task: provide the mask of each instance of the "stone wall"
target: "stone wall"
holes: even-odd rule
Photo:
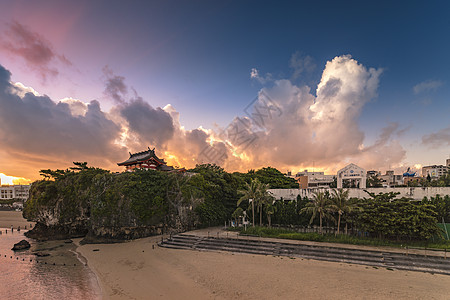
[[[397,192],[401,193],[396,197],[398,198],[405,197],[412,198],[416,200],[421,200],[425,197],[429,198],[438,195],[443,196],[450,195],[450,187],[399,187],[397,188],[370,188],[364,189],[370,192],[377,194],[382,193]],[[277,200],[281,199],[288,200],[296,200],[299,194],[302,198],[307,197],[311,198],[314,191],[317,191],[317,189],[269,189],[269,191]],[[363,189],[351,188],[347,190],[349,190],[349,197],[365,198],[369,198],[369,195]],[[329,190],[331,194],[331,189],[319,189],[323,191]]]

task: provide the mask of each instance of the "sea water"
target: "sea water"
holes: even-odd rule
[[[76,246],[72,243],[66,243],[63,241],[41,242],[37,242],[24,236],[24,231],[19,231],[4,228],[0,228],[2,234],[0,234],[0,299],[101,299],[101,291],[95,276],[93,273],[80,258],[75,250]],[[18,251],[11,251],[12,246],[23,239],[27,240],[32,246],[30,249]],[[42,255],[50,254],[49,256],[39,257],[34,254],[37,252]]]

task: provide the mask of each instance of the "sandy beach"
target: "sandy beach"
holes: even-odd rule
[[[96,245],[83,245],[77,249],[88,261],[89,266],[97,275],[101,283],[104,299],[292,299],[447,299],[450,292],[450,276],[406,271],[390,270],[359,265],[309,260],[297,258],[279,257],[242,254],[226,252],[215,252],[167,249],[155,246],[160,237],[151,237],[120,244]]]
[[[220,252],[162,249],[155,244],[162,238],[158,236],[117,244],[85,245],[77,247],[77,251],[87,259],[88,266],[96,273],[101,286],[104,299],[276,299],[425,299],[447,299],[450,292],[450,276],[395,270],[358,265],[318,261],[296,258],[265,256]],[[21,212],[8,212],[0,211],[0,227],[22,226],[31,224],[22,218]],[[51,260],[60,263],[59,249],[52,251]],[[195,234],[218,234],[212,228],[191,233]],[[45,248],[54,248],[58,241],[40,245]]]
[[[12,225],[14,229],[17,229],[19,225],[22,229],[24,229],[26,225],[28,229],[29,228],[31,223],[34,227],[34,222],[29,222],[25,219],[23,218],[22,213],[21,211],[0,211],[0,228],[11,228]]]

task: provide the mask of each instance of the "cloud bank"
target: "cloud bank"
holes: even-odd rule
[[[121,159],[127,150],[115,143],[121,132],[121,126],[111,121],[101,109],[98,101],[92,101],[86,105],[86,110],[84,114],[78,114],[72,113],[71,104],[62,101],[57,103],[46,96],[37,96],[31,92],[25,93],[21,98],[20,93],[11,92],[19,88],[10,82],[11,73],[0,66],[0,142],[1,146],[0,165],[4,174],[20,174],[24,177],[36,177],[31,170],[36,172],[41,168],[65,167],[73,161],[81,160],[108,166],[112,162]]]
[[[108,112],[102,111],[98,102],[84,103],[76,99],[66,99],[56,102],[47,97],[38,94],[17,92],[21,87],[10,82],[11,73],[0,66],[0,144],[5,145],[1,150],[0,163],[2,172],[35,178],[40,168],[67,167],[71,161],[87,161],[98,166],[119,170],[115,164],[128,158],[127,153],[155,147],[158,155],[174,166],[194,167],[197,163],[218,163],[230,171],[244,171],[269,165],[284,170],[298,170],[312,166],[333,172],[349,162],[354,162],[368,169],[389,165],[395,167],[405,158],[405,151],[394,138],[399,131],[397,123],[389,124],[372,145],[364,145],[364,134],[359,127],[358,120],[363,106],[376,96],[381,70],[365,67],[348,55],[344,55],[327,62],[314,95],[309,87],[295,85],[289,80],[277,80],[268,88],[262,88],[254,102],[245,108],[246,115],[236,117],[224,128],[215,131],[201,127],[187,131],[180,123],[179,112],[169,104],[163,108],[152,106],[125,83],[125,78],[114,74],[109,68],[105,68],[105,94],[113,100],[116,105]],[[306,64],[296,60],[300,69]],[[260,76],[255,69],[254,78]]]
[[[422,143],[431,147],[447,146],[448,144],[450,147],[450,127],[449,127],[442,129],[437,132],[433,133],[423,136],[422,141]]]

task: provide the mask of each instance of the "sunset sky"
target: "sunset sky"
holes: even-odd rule
[[[171,165],[189,167],[206,162],[218,163],[230,171],[273,166],[284,172],[316,168],[332,174],[351,161],[366,169],[402,171],[430,164],[444,164],[450,153],[450,1],[303,1],[101,1],[6,1],[0,1],[0,179],[7,183],[39,179],[39,169],[68,168],[72,161],[87,161],[90,165],[120,171],[116,163],[128,159],[129,153],[155,147],[157,154]]]

